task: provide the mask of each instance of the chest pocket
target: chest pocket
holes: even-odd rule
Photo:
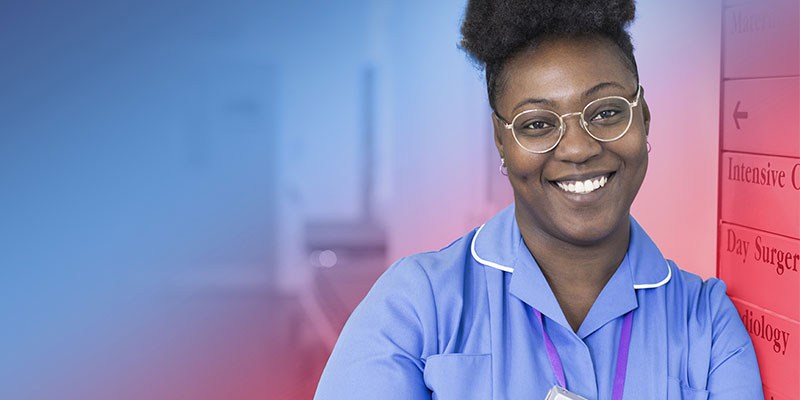
[[[447,400],[490,399],[492,395],[491,360],[491,354],[439,354],[428,357],[424,371],[424,380],[427,386],[432,392],[433,400]]]
[[[668,393],[667,400],[707,400],[709,395],[708,391],[690,388],[684,385],[681,380],[672,377],[668,377]]]

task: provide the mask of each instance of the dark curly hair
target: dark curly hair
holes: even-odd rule
[[[635,7],[634,0],[469,0],[461,27],[462,38],[459,46],[479,65],[485,69],[488,95],[490,105],[495,111],[495,96],[502,91],[504,81],[500,78],[505,62],[522,49],[533,49],[543,38],[550,37],[597,35],[606,37],[614,42],[620,49],[623,62],[633,73],[638,83],[638,73],[630,35],[626,29],[635,17]]]

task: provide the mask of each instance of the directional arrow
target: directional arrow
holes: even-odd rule
[[[739,119],[747,119],[748,117],[748,113],[743,111],[739,111],[739,107],[741,103],[742,102],[738,100],[733,113],[733,117],[737,130],[740,130]]]

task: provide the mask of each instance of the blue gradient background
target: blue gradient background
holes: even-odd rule
[[[7,0],[0,3],[0,354],[0,399],[265,399],[310,399],[337,330],[319,321],[320,308],[308,303],[316,273],[304,246],[304,226],[310,221],[363,219],[364,168],[370,168],[372,216],[386,231],[386,254],[374,268],[382,270],[401,255],[443,247],[510,202],[510,189],[498,172],[482,78],[456,46],[464,1],[368,1],[283,3],[248,1],[114,1],[30,2]],[[650,171],[632,211],[669,258],[706,277],[714,275],[715,253],[721,3],[713,1],[641,1],[633,31],[642,82],[652,111]],[[371,114],[373,163],[364,161],[365,109]],[[365,70],[374,73],[372,101],[365,100]],[[669,118],[680,109],[685,119]]]

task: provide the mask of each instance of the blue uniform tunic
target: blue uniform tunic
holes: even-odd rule
[[[540,325],[532,315],[532,306],[542,312],[545,327],[561,359],[568,389],[590,400],[610,399],[623,316],[633,309],[632,331],[623,399],[764,399],[753,345],[721,281],[714,278],[705,281],[667,261],[640,225],[630,216],[630,244],[624,259],[593,304],[577,333],[571,329],[548,283],[522,239],[512,205],[442,250],[409,256],[396,262],[384,273],[346,323],[319,382],[315,399],[542,399],[557,381],[546,353]]]

